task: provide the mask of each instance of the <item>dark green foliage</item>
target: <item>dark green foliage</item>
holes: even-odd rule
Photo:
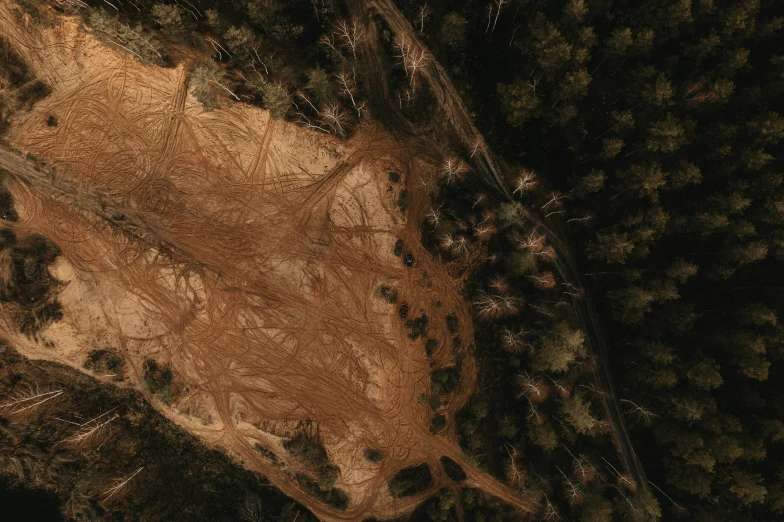
[[[445,488],[440,490],[432,497],[419,506],[411,515],[410,522],[426,522],[430,521],[437,522],[456,522],[460,519],[458,519],[455,505],[457,501],[457,496],[455,491]]]
[[[388,174],[389,181],[393,183],[399,183],[401,179],[401,177],[399,173],[395,171],[390,171]]]
[[[348,497],[344,491],[336,488],[326,490],[322,488],[320,482],[305,474],[297,474],[296,477],[298,483],[320,501],[334,508],[341,510],[345,510],[348,505]]]
[[[403,253],[404,246],[404,242],[402,239],[398,239],[395,244],[394,247],[394,255],[400,257]]]
[[[427,357],[431,357],[438,346],[438,343],[436,339],[429,338],[431,339],[428,339],[425,345],[425,349],[426,355]]]
[[[377,449],[369,448],[364,449],[364,456],[369,460],[374,463],[379,463],[383,461],[385,455],[383,451]]]
[[[458,387],[460,380],[460,367],[449,367],[447,368],[439,369],[432,372],[431,377],[431,394],[447,394],[453,392]]]
[[[432,477],[427,464],[424,463],[419,465],[410,467],[399,471],[389,482],[389,490],[391,495],[395,498],[400,498],[418,493],[428,488],[432,482]]]
[[[423,313],[421,316],[415,319],[408,319],[405,324],[406,327],[409,331],[408,338],[413,341],[419,338],[427,335],[428,318],[426,314]]]
[[[0,232],[0,249],[6,253],[0,263],[0,272],[5,274],[4,285],[0,285],[0,302],[11,304],[7,309],[21,331],[27,335],[33,335],[53,321],[59,320],[62,316],[59,303],[56,299],[56,294],[61,289],[60,283],[49,274],[48,267],[60,253],[59,248],[45,237],[35,234],[18,239],[12,231],[6,229]]]
[[[440,460],[445,473],[450,479],[456,482],[460,482],[464,480],[467,476],[465,472],[460,465],[450,458],[446,456],[442,456]]]
[[[480,522],[516,522],[524,519],[524,516],[518,511],[496,498],[492,497],[481,491],[476,489],[464,489],[462,495],[462,500],[465,512],[465,520],[470,520]]]
[[[124,522],[152,521],[189,522],[200,520],[240,521],[238,510],[248,494],[256,495],[269,512],[280,514],[281,520],[316,521],[313,515],[269,485],[265,478],[237,465],[223,452],[207,449],[203,443],[161,415],[134,390],[100,382],[71,368],[44,361],[29,362],[6,344],[0,352],[0,397],[4,401],[13,394],[37,386],[65,390],[64,399],[51,403],[22,420],[0,420],[0,478],[13,484],[30,485],[57,494],[66,519],[97,519]],[[56,419],[77,420],[91,418],[110,410],[118,415],[112,429],[100,442],[78,446],[59,444],[62,439],[72,433],[68,424]],[[113,478],[125,476],[142,466],[144,470],[132,481],[121,503],[111,502],[100,504],[106,486]],[[9,474],[15,461],[24,462],[24,467]]]
[[[439,414],[439,415],[434,416],[431,420],[430,424],[429,429],[431,433],[436,434],[441,432],[445,429],[446,425],[446,419],[444,415]]]
[[[296,459],[302,464],[311,468],[319,468],[330,464],[328,455],[322,444],[316,440],[303,433],[299,433],[296,437],[283,443],[284,448]]]
[[[0,98],[0,137],[4,134],[8,127],[11,117],[15,112],[20,110],[29,111],[36,102],[50,94],[51,90],[48,86],[32,76],[27,65],[22,59],[11,47],[5,38],[0,37],[0,76],[0,90],[3,94]],[[4,211],[10,209],[9,216],[16,216],[11,207],[13,202],[7,202],[3,199],[0,203],[0,210]],[[6,216],[2,219],[16,221]]]

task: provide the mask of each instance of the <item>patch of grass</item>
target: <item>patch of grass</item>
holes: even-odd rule
[[[396,242],[394,246],[394,252],[393,250],[394,255],[400,257],[403,253],[404,246],[404,242],[403,240],[399,238]]]
[[[385,455],[383,451],[377,449],[369,448],[364,449],[364,456],[370,461],[377,464],[383,461]]]
[[[431,433],[436,434],[441,432],[445,429],[446,425],[446,419],[444,415],[441,414],[434,416],[431,420],[429,429]]]
[[[425,463],[407,468],[398,472],[388,483],[390,494],[395,498],[401,498],[422,492],[430,486],[432,482],[432,476],[427,464]]]
[[[446,456],[442,456],[440,459],[442,466],[447,477],[456,482],[460,482],[466,479],[467,475],[463,469],[460,465],[450,458]]]

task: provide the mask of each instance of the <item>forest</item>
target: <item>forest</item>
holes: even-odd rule
[[[146,63],[169,65],[194,56],[213,55],[193,65],[191,81],[204,107],[220,108],[221,98],[247,101],[311,129],[347,138],[366,110],[396,129],[419,128],[456,154],[444,161],[442,175],[427,188],[433,205],[421,228],[423,244],[447,265],[481,249],[487,257],[473,265],[464,294],[474,307],[476,339],[453,341],[472,345],[478,362],[479,388],[457,417],[460,445],[475,464],[544,506],[542,519],[599,522],[618,520],[774,521],[784,515],[784,388],[776,380],[784,362],[784,331],[781,324],[784,259],[784,118],[784,4],[773,0],[590,0],[495,0],[486,4],[459,0],[399,0],[395,1],[437,62],[443,64],[500,164],[508,197],[475,178],[472,151],[456,141],[425,82],[416,83],[417,58],[378,15],[371,18],[378,30],[378,59],[388,66],[384,97],[363,53],[372,43],[357,21],[359,2],[258,0],[181,3],[139,1],[115,10],[101,2],[20,2],[39,23],[48,24],[55,12],[78,15],[101,39],[124,48]],[[516,515],[471,489],[441,491],[411,514],[410,520],[457,520],[457,506],[466,520],[514,520]],[[611,392],[623,409],[624,424],[645,472],[642,484],[622,467],[604,405]],[[595,376],[600,356],[592,350],[574,303],[590,299],[606,348],[615,390],[602,389]],[[553,239],[568,245],[586,285],[578,289],[559,271]],[[449,376],[433,372],[430,402],[435,406],[449,392]],[[56,317],[56,306],[42,297],[45,313],[27,313],[29,329]],[[422,347],[433,350],[420,321]],[[547,228],[529,226],[529,213]],[[297,508],[276,497],[280,510]],[[5,367],[23,364],[12,355]]]

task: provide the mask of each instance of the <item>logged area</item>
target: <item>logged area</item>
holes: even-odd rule
[[[221,449],[324,520],[359,520],[404,515],[453,480],[507,501],[521,516],[538,508],[465,459],[458,445],[455,415],[475,388],[476,370],[470,346],[445,348],[452,336],[474,339],[469,303],[462,296],[461,261],[445,266],[419,243],[419,227],[428,208],[427,195],[414,189],[431,169],[426,152],[392,137],[367,118],[346,141],[274,118],[265,110],[237,102],[206,113],[190,87],[188,61],[170,69],[142,64],[96,40],[74,21],[65,18],[49,29],[31,28],[8,3],[0,3],[0,34],[51,92],[10,122],[0,161],[15,218],[4,225],[4,279],[23,274],[43,281],[35,308],[13,304],[3,307],[2,335],[25,357],[65,364],[118,387],[140,389],[158,411],[210,446]],[[17,416],[38,399],[33,391],[3,405]],[[428,404],[433,375],[445,393],[437,407]],[[74,435],[107,426],[117,413],[108,413]],[[55,391],[37,391],[42,401],[57,398]],[[402,303],[408,306],[408,322],[399,316]],[[403,253],[416,260],[407,268]]]

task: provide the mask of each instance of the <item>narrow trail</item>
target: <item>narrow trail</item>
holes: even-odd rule
[[[596,307],[578,265],[565,242],[541,219],[526,209],[522,217],[530,226],[543,232],[556,253],[556,263],[559,274],[566,281],[579,289],[579,297],[573,298],[573,304],[577,310],[592,352],[598,356],[595,375],[599,389],[603,391],[602,398],[604,410],[611,423],[614,441],[625,468],[637,484],[637,497],[643,491],[649,492],[648,482],[641,463],[633,448],[615,392],[609,365],[609,357],[607,347],[600,330]],[[461,98],[444,69],[431,54],[429,60],[421,70],[453,128],[465,146],[470,150],[476,149],[474,160],[476,170],[483,182],[493,189],[500,198],[511,202],[512,195],[499,174],[499,169],[483,137],[474,124]],[[361,5],[362,14],[377,12],[398,35],[404,35],[420,49],[427,50],[411,25],[392,0],[357,0]],[[375,76],[383,74],[379,70]],[[378,60],[370,64],[371,68]]]

